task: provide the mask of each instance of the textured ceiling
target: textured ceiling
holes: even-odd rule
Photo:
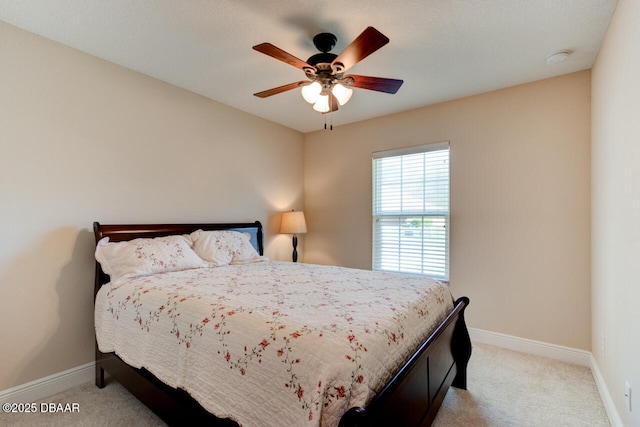
[[[395,96],[356,88],[350,102],[326,118],[336,126],[554,76],[591,68],[599,49],[615,6],[616,0],[367,0],[336,1],[332,0],[278,0],[272,1],[232,0],[0,0],[0,20],[93,55],[197,93],[228,105],[303,132],[318,130],[324,126],[325,116],[312,110],[296,89],[264,99],[253,97],[253,93],[304,79],[304,72],[251,49],[254,44],[269,42],[304,60],[316,52],[311,40],[318,32],[332,32],[339,38],[333,53],[339,53],[368,26],[374,27],[390,38],[391,42],[349,70],[355,74],[403,79],[404,84]],[[546,65],[547,54],[568,48],[572,53],[567,61],[553,65]]]

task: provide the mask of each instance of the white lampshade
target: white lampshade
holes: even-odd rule
[[[339,105],[343,105],[347,103],[352,96],[353,90],[342,85],[338,83],[333,87],[332,92],[338,101]]]
[[[330,110],[329,103],[329,96],[327,95],[319,95],[317,100],[313,107],[314,110],[319,112],[324,113],[328,112]]]
[[[302,234],[307,232],[307,228],[304,213],[300,211],[291,211],[283,213],[281,218],[280,233],[285,234]]]
[[[317,81],[310,84],[303,86],[301,90],[302,95],[306,102],[313,104],[316,102],[322,90],[322,85]]]

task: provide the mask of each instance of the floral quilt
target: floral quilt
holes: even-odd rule
[[[289,262],[264,261],[248,264],[170,272],[123,280],[103,286],[95,300],[95,321],[98,346],[102,352],[114,352],[131,366],[146,368],[169,386],[184,388],[207,410],[220,417],[230,417],[244,427],[283,426],[337,426],[342,414],[354,406],[365,406],[452,309],[453,299],[446,285],[423,277]]]

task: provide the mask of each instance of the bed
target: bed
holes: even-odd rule
[[[464,296],[454,301],[442,285],[421,289],[421,278],[351,269],[267,260],[263,256],[263,230],[259,221],[248,223],[167,224],[94,224],[96,256],[95,287],[96,302],[96,385],[102,389],[109,377],[120,383],[169,425],[202,425],[219,426],[256,425],[389,426],[430,426],[450,386],[466,389],[466,368],[472,349],[463,315],[469,300]],[[168,238],[193,248],[200,256],[158,274],[122,275],[109,260],[97,255],[124,242]],[[249,258],[207,252],[210,236],[231,235]],[[417,302],[391,301],[390,284],[425,298],[435,298],[441,302],[424,310]],[[396,331],[382,320],[363,318],[379,311],[389,311],[394,317],[394,327],[400,319],[416,318]],[[322,316],[334,317],[340,320],[314,324],[313,306],[322,307]],[[328,296],[329,281],[339,282],[341,303],[334,294]],[[262,295],[269,295],[278,308],[263,307]],[[145,342],[155,329],[165,332],[155,342]],[[135,324],[133,335],[125,337],[122,324]],[[203,315],[184,304],[191,303],[210,311]],[[363,340],[370,335],[385,338],[382,344]],[[283,372],[283,380],[269,370],[272,365]],[[210,358],[203,362],[194,358],[197,351]],[[299,296],[289,289],[293,286],[304,286]],[[260,324],[266,324],[268,333],[257,333]],[[177,252],[192,252],[186,247],[179,246]],[[336,304],[320,304],[323,297]],[[369,295],[365,292],[370,285],[376,291]],[[304,349],[301,343],[306,339],[310,348]],[[407,313],[395,308],[408,306]],[[187,300],[178,310],[178,301]],[[177,367],[175,374],[166,367]],[[361,316],[366,324],[357,324]],[[163,269],[167,266],[154,259]]]

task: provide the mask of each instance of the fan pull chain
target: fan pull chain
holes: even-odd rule
[[[327,116],[326,113],[324,119],[325,119],[324,128],[326,131],[327,129],[327,123],[326,116]],[[332,118],[331,116],[331,122],[329,128],[330,131],[334,130],[333,129]]]

